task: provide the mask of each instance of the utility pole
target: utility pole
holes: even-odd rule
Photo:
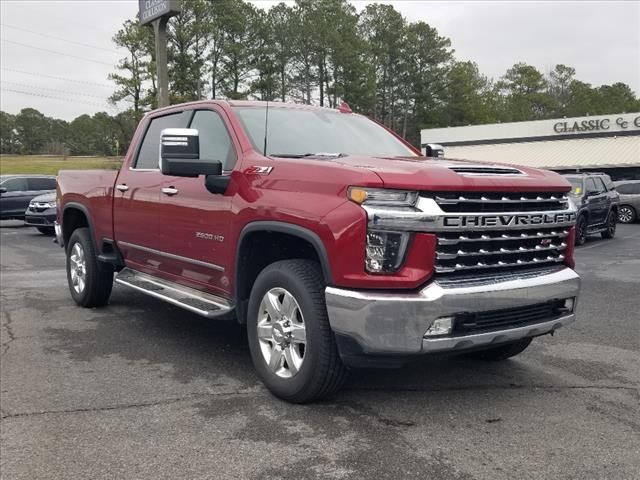
[[[157,92],[157,101],[158,107],[164,107],[169,105],[168,71],[167,58],[167,25],[169,18],[178,14],[181,12],[181,4],[180,0],[139,0],[139,17],[141,25],[152,24],[154,30],[155,38],[156,70],[158,91]]]

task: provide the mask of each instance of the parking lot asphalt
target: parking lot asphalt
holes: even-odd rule
[[[640,224],[619,226],[617,237],[609,242],[595,237],[576,251],[577,269],[584,281],[577,322],[554,335],[539,338],[521,355],[503,363],[481,363],[463,358],[424,358],[400,370],[364,370],[355,372],[346,388],[331,400],[304,406],[286,404],[270,395],[254,374],[243,328],[232,322],[210,321],[116,285],[108,308],[87,310],[75,306],[67,290],[63,251],[47,237],[16,222],[0,222],[1,299],[0,400],[1,414],[0,477],[4,479],[103,479],[125,478],[296,479],[319,478],[344,479],[636,479],[640,477]]]

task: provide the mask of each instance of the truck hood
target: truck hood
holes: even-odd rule
[[[350,167],[367,169],[377,174],[384,183],[385,188],[409,189],[439,191],[552,191],[565,192],[570,190],[570,184],[562,177],[554,172],[512,165],[440,158],[416,157],[397,157],[391,158],[360,156],[346,156],[333,159],[330,161]]]

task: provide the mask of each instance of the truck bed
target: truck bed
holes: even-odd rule
[[[115,170],[61,170],[58,175],[58,221],[61,222],[63,211],[66,207],[73,204],[91,212],[94,233],[96,240],[104,238],[113,238],[113,225],[112,204],[114,187],[119,171]]]

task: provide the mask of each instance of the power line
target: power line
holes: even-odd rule
[[[1,67],[0,69],[4,71],[22,74],[38,77],[48,78],[52,79],[59,80],[81,84],[96,86],[113,89],[116,85],[111,85],[94,82],[80,80],[50,75],[39,73],[30,72],[19,70]]]
[[[47,49],[35,46],[9,40],[5,39],[1,39],[2,42],[4,42],[22,46],[55,54],[59,55],[91,62],[106,65],[113,67],[115,66],[114,63],[110,63],[104,62],[97,60],[84,57],[77,56],[65,53]]]
[[[83,104],[99,106],[104,108],[106,106],[114,110],[114,105],[109,105],[105,103],[90,102],[74,99],[65,98],[57,96],[42,94],[3,87],[4,88],[0,88],[1,91],[16,93],[30,96],[54,99],[66,102],[75,103],[81,103]]]
[[[0,24],[0,26],[22,31],[62,41],[73,44],[95,49],[109,52],[113,54],[119,54],[121,53],[115,50],[92,45],[67,39],[60,37],[20,27],[18,27],[6,24]]]
[[[19,88],[23,87],[26,88],[33,88],[37,90],[47,90],[59,93],[67,94],[76,96],[80,96],[96,98],[106,100],[106,96],[101,96],[95,95],[79,92],[74,92],[55,89],[33,85],[19,83],[1,80],[0,79],[0,84],[5,84],[12,85]]]

